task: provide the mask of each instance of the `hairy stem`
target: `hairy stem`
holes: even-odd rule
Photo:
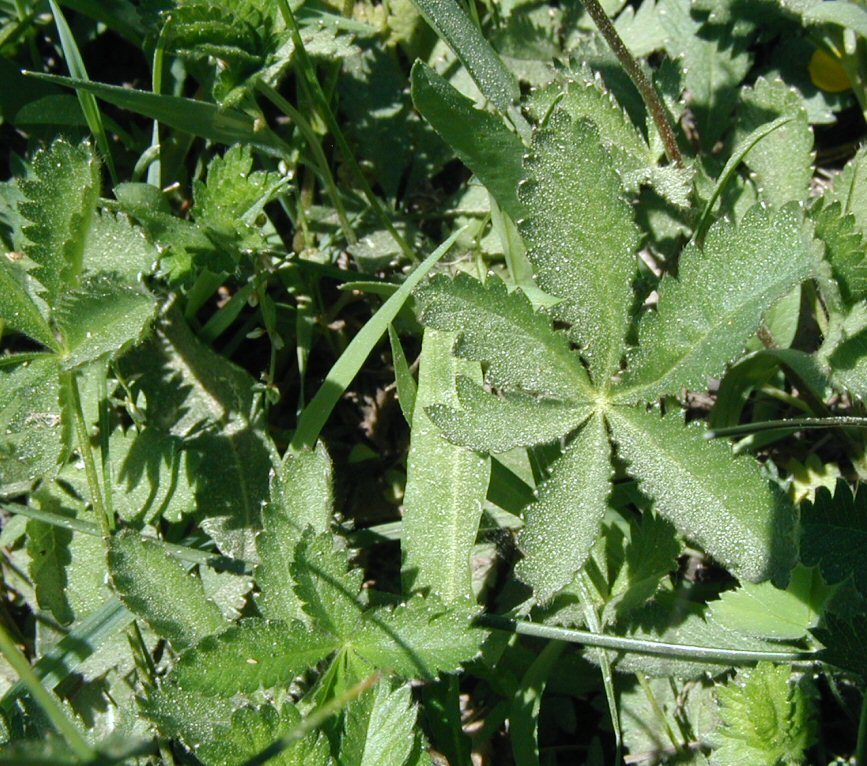
[[[622,40],[605,11],[597,0],[582,0],[583,5],[641,95],[660,134],[669,161],[679,166],[684,166],[683,158],[678,146],[676,137],[667,112],[654,86],[645,74]]]

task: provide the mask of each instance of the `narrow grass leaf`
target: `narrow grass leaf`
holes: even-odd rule
[[[356,335],[329,372],[320,388],[301,414],[296,432],[289,448],[295,452],[311,448],[318,438],[320,432],[335,406],[370,354],[419,282],[448,251],[464,230],[460,229],[454,233],[420,264],[401,286],[383,305]]]
[[[481,368],[477,362],[456,359],[451,353],[455,335],[427,328],[423,337],[418,389],[413,417],[411,442],[407,463],[407,475],[401,543],[402,557],[402,577],[405,591],[434,592],[447,603],[473,599],[470,559],[490,478],[490,464],[487,458],[448,441],[430,419],[426,408],[439,404],[456,404],[455,379],[458,374],[468,375],[481,382]]]
[[[389,338],[392,354],[392,362],[394,368],[398,402],[401,408],[402,413],[408,425],[412,424],[414,410],[417,393],[417,384],[413,377],[397,332],[391,323],[388,327]]]
[[[414,4],[435,31],[452,49],[473,79],[481,92],[495,107],[505,114],[519,98],[518,84],[511,73],[457,0],[413,0]]]

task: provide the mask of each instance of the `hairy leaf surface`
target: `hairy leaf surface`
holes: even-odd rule
[[[533,397],[517,393],[499,397],[489,393],[471,379],[459,375],[456,386],[459,408],[443,404],[429,406],[428,416],[451,442],[484,452],[503,453],[517,446],[532,446],[550,442],[567,434],[579,426],[592,411],[589,406]]]
[[[29,289],[27,274],[4,257],[0,259],[0,319],[6,323],[10,329],[23,333],[53,350],[57,350],[59,345],[47,321],[38,308]]]
[[[585,121],[573,121],[563,110],[556,110],[546,127],[535,134],[530,155],[525,162],[527,179],[518,193],[528,215],[519,228],[527,244],[529,257],[540,288],[564,300],[552,309],[554,317],[572,324],[572,337],[581,344],[597,388],[607,385],[608,379],[619,367],[628,320],[632,280],[636,272],[639,235],[630,207],[623,198],[622,185],[595,127]]]
[[[501,280],[491,277],[484,284],[465,274],[459,274],[453,280],[438,275],[417,289],[415,296],[421,310],[421,321],[427,326],[439,330],[459,333],[454,352],[460,357],[484,362],[489,365],[487,379],[492,385],[505,390],[516,390],[560,399],[585,400],[590,389],[588,378],[578,355],[572,351],[565,335],[554,332],[550,317],[534,310],[528,298],[519,289],[509,293]]]
[[[201,580],[188,572],[177,560],[170,557],[158,542],[145,540],[136,531],[125,531],[112,536],[109,545],[108,563],[116,591],[126,606],[134,613],[143,619],[161,636],[167,639],[179,650],[193,645],[203,638],[224,628],[226,623],[218,607],[206,598]]]
[[[479,363],[454,358],[451,353],[455,335],[427,328],[423,335],[419,381],[412,423],[412,439],[407,460],[407,478],[401,539],[402,575],[405,590],[437,593],[447,603],[473,599],[470,558],[485,500],[490,476],[490,462],[488,458],[448,441],[430,419],[426,409],[433,405],[452,405],[456,403],[455,378],[457,374],[472,375],[474,380],[481,382],[481,369]]]
[[[795,561],[794,529],[795,512],[781,491],[762,476],[758,464],[749,457],[733,458],[728,444],[704,439],[701,427],[685,426],[678,415],[660,416],[653,412],[618,407],[609,410],[608,417],[620,455],[629,463],[630,473],[639,479],[641,488],[655,500],[655,510],[673,523],[682,534],[696,542],[739,577],[755,582],[771,578],[784,582]]]
[[[727,222],[717,222],[709,231],[702,249],[691,243],[680,257],[678,278],[665,277],[660,285],[658,310],[644,315],[639,323],[639,347],[629,360],[628,369],[619,386],[619,397],[629,401],[652,400],[664,395],[705,388],[708,377],[718,376],[741,351],[768,309],[801,282],[816,272],[818,251],[798,206],[793,203],[774,213],[758,207],[752,208],[737,227]]]
[[[409,686],[402,686],[390,692],[388,682],[381,682],[347,707],[338,763],[342,766],[403,766],[409,757],[414,744],[413,735],[416,725],[416,711],[413,705]]]
[[[517,576],[533,588],[536,598],[541,602],[548,601],[558,591],[570,583],[585,562],[592,546],[598,537],[610,487],[610,449],[602,418],[592,417],[553,466],[551,475],[541,487],[538,499],[525,510],[525,526],[518,538],[518,544],[525,557],[516,567]]]
[[[36,153],[30,174],[18,184],[26,199],[19,204],[19,211],[29,223],[24,230],[28,242],[25,253],[37,264],[32,273],[45,288],[44,298],[51,304],[64,289],[76,286],[81,269],[87,231],[95,209],[100,191],[99,166],[88,144],[73,145],[63,140],[57,140],[49,148]]]

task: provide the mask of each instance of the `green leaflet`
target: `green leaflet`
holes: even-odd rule
[[[359,601],[364,575],[360,569],[348,571],[347,551],[335,549],[335,542],[330,532],[314,536],[309,529],[296,548],[290,567],[296,597],[301,604],[310,624],[322,629],[336,636],[351,637],[358,628],[363,607]]]
[[[456,54],[475,82],[481,92],[498,109],[505,114],[520,95],[517,83],[511,73],[471,19],[456,0],[412,0],[425,19]]]
[[[465,97],[423,61],[416,61],[411,74],[413,104],[462,161],[482,182],[503,210],[515,221],[523,217],[523,210],[517,196],[517,187],[523,176],[522,161],[524,146],[520,138],[506,126],[502,118],[475,108],[471,100]]]
[[[531,153],[525,162],[527,179],[518,192],[528,216],[519,226],[540,288],[564,300],[552,308],[553,317],[572,324],[571,337],[581,344],[596,387],[607,387],[610,376],[619,369],[631,300],[631,283],[636,272],[639,235],[630,207],[623,198],[621,183],[594,125],[583,121],[573,122],[562,109],[552,115],[548,125],[534,135]]]
[[[476,381],[482,381],[479,363],[457,359],[450,354],[455,335],[427,328],[424,332],[417,394],[412,423],[412,439],[407,460],[407,475],[401,543],[404,591],[436,592],[446,603],[473,600],[470,558],[485,500],[490,474],[490,462],[488,458],[447,441],[430,419],[426,408],[436,404],[456,404],[455,378],[458,373],[471,374]]]
[[[771,766],[802,763],[807,749],[812,745],[814,737],[810,699],[789,668],[762,662],[754,670],[741,670],[731,682],[717,690],[722,724],[715,736],[718,745],[711,755],[711,765],[722,766],[737,763]]]
[[[718,376],[741,351],[768,309],[802,281],[817,272],[818,248],[798,206],[793,203],[774,213],[757,206],[752,208],[737,227],[724,221],[713,224],[702,248],[690,243],[679,260],[679,278],[665,277],[660,285],[658,311],[645,314],[639,322],[639,347],[630,357],[627,371],[618,387],[617,399],[631,402],[646,401],[687,390],[704,389],[708,377]]]
[[[831,266],[832,272],[846,306],[850,307],[867,297],[867,248],[858,229],[855,217],[850,214],[844,215],[842,204],[838,201],[826,203],[824,197],[813,208],[810,214],[816,225],[816,237],[825,244],[825,256]]]
[[[84,260],[85,270],[89,272],[105,272],[115,277],[119,277],[130,284],[139,284],[143,274],[148,274],[155,270],[159,252],[146,238],[142,230],[132,225],[127,217],[106,212],[98,212],[93,218],[88,232]]]
[[[586,402],[591,392],[590,384],[579,357],[571,348],[565,335],[554,332],[550,318],[534,309],[522,290],[508,292],[504,283],[495,277],[488,278],[484,284],[466,274],[459,274],[452,280],[439,274],[416,290],[415,297],[420,309],[420,319],[426,326],[439,330],[459,333],[454,352],[458,357],[485,362],[488,366],[487,381],[503,390],[522,391],[547,397]]]
[[[864,637],[867,630],[867,617],[863,613],[843,616],[831,613],[824,615],[822,627],[812,628],[811,632],[824,646],[819,655],[821,660],[842,670],[860,677],[861,681],[867,681],[867,655],[864,650]]]
[[[326,449],[320,442],[314,451],[303,452],[293,455],[290,451],[276,468],[270,483],[270,499],[262,511],[263,531],[255,541],[260,563],[256,570],[256,580],[262,590],[258,602],[261,613],[267,618],[287,620],[296,619],[306,620],[301,601],[295,591],[292,570],[296,547],[306,528],[318,533],[326,532],[329,528],[332,514],[332,465]]]
[[[810,628],[815,627],[825,602],[832,591],[823,581],[816,570],[798,566],[793,571],[789,584],[785,590],[778,589],[768,582],[758,584],[746,583],[734,590],[725,591],[719,600],[710,603],[710,613],[717,622],[725,627],[748,635],[776,640],[793,641],[805,637]]]
[[[745,164],[752,170],[762,199],[775,207],[782,207],[786,202],[806,200],[812,175],[813,161],[813,135],[802,97],[781,80],[770,81],[760,77],[755,85],[742,91],[741,117],[737,135],[743,137],[773,119],[784,116],[793,116],[793,120],[764,138],[745,157]]]
[[[854,215],[857,229],[863,237],[867,237],[867,148],[861,148],[854,158],[848,162],[842,171],[834,180],[833,187],[826,193],[824,198],[830,203],[835,201],[841,203],[843,215]]]
[[[182,655],[170,678],[182,688],[212,696],[231,696],[237,693],[252,693],[260,688],[287,687],[295,676],[332,654],[341,645],[338,638],[298,622],[268,621],[257,618],[246,618],[218,635],[208,636]]]
[[[48,148],[37,153],[33,160],[31,172],[18,183],[26,199],[19,204],[20,213],[31,223],[23,228],[27,239],[26,254],[37,264],[32,273],[45,289],[44,298],[53,307],[56,298],[67,288],[76,286],[83,265],[82,261],[87,233],[100,193],[99,166],[88,143],[74,146],[63,140],[57,140]]]
[[[39,477],[49,478],[58,470],[66,434],[62,425],[58,363],[53,355],[41,354],[36,356],[6,357],[0,367],[0,493],[12,495],[19,493],[33,480]]]
[[[25,334],[56,352],[60,347],[48,324],[33,299],[27,285],[28,278],[23,270],[15,268],[7,258],[0,258],[0,317],[11,329]]]
[[[344,733],[341,742],[338,763],[342,766],[402,766],[407,763],[414,745],[413,733],[415,729],[417,712],[413,704],[409,686],[404,685],[391,692],[387,682],[383,681],[346,707]]]
[[[85,278],[80,287],[66,292],[59,301],[54,312],[56,322],[65,342],[66,350],[62,358],[63,369],[72,370],[99,359],[120,354],[127,348],[137,343],[149,326],[157,307],[154,298],[142,287],[126,282],[115,276],[100,275]]]
[[[66,591],[68,583],[67,568],[72,559],[69,548],[73,536],[71,531],[36,520],[30,520],[27,524],[27,550],[30,557],[29,573],[34,585],[37,600],[41,608],[48,610],[62,626],[73,622],[74,616]]]
[[[796,559],[794,536],[796,514],[780,489],[764,478],[757,463],[752,458],[733,458],[728,444],[706,441],[700,427],[686,426],[678,415],[660,416],[653,412],[618,407],[608,410],[608,418],[620,455],[629,463],[630,473],[639,479],[641,488],[655,500],[655,511],[673,522],[680,532],[697,543],[740,578],[755,582],[771,578],[784,583]]]
[[[525,510],[525,526],[518,538],[518,544],[525,558],[516,566],[516,575],[533,588],[537,601],[546,602],[558,591],[569,584],[583,565],[600,532],[600,523],[605,511],[611,473],[609,444],[602,417],[593,416],[552,467],[551,475],[540,490],[538,499]]]
[[[131,611],[143,619],[162,637],[167,638],[178,650],[196,644],[202,638],[223,628],[226,624],[217,606],[206,598],[201,580],[187,572],[179,562],[169,556],[158,542],[145,540],[136,531],[123,531],[113,536],[109,543],[108,563],[115,589],[123,602]]]
[[[547,443],[566,435],[580,425],[592,411],[589,406],[538,398],[521,394],[515,394],[499,397],[486,392],[481,386],[464,376],[457,376],[457,398],[460,404],[459,409],[443,404],[432,405],[427,410],[429,417],[451,442],[482,452],[503,453],[517,446],[531,446]]]
[[[801,560],[805,566],[818,566],[824,580],[831,585],[839,584],[851,577],[854,585],[862,595],[867,596],[867,565],[863,553],[867,538],[867,491],[860,485],[854,494],[844,480],[839,479],[833,495],[824,487],[817,488],[814,502],[805,501],[801,507],[800,546]]]

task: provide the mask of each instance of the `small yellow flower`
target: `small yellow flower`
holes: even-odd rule
[[[851,84],[847,75],[838,58],[821,49],[816,49],[812,55],[808,67],[812,82],[823,91],[834,93],[841,92],[851,89]]]

